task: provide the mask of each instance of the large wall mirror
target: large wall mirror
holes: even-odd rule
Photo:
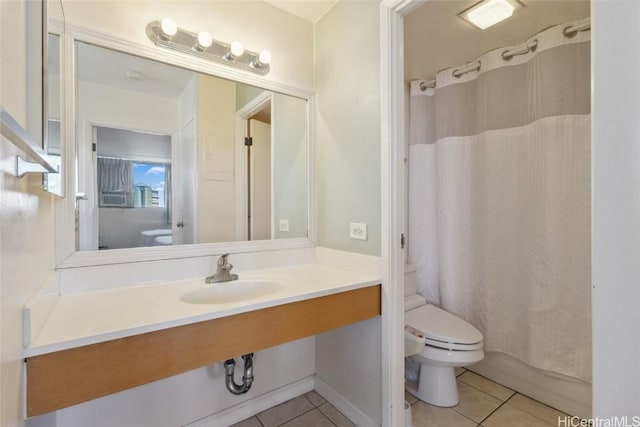
[[[275,92],[81,41],[75,39],[75,128],[78,200],[76,206],[76,251],[111,251],[117,249],[242,241],[300,238],[309,237],[309,109],[307,99]],[[54,119],[49,125],[55,133]]]

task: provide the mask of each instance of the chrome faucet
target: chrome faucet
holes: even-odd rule
[[[230,281],[234,280],[238,280],[238,274],[231,274],[230,272],[234,265],[228,263],[228,258],[229,254],[225,254],[220,256],[217,262],[217,270],[215,274],[206,278],[204,283],[214,283]]]

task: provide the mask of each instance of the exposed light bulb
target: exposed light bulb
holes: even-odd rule
[[[212,37],[209,33],[205,31],[200,31],[202,32],[198,33],[197,40],[197,44],[196,48],[197,50],[202,51],[212,45],[213,41]]]
[[[246,50],[242,43],[237,40],[228,43],[214,39],[208,31],[193,32],[185,28],[180,28],[174,20],[169,17],[149,22],[145,30],[150,41],[159,47],[171,49],[196,56],[201,60],[208,60],[226,63],[227,65],[263,75],[269,72],[272,59],[271,52],[266,49],[258,52]],[[129,72],[126,77],[131,80],[138,80],[144,77],[134,72]]]
[[[250,65],[254,68],[259,69],[267,67],[271,62],[271,55],[270,51],[266,50],[262,50],[258,55],[258,57],[252,61]]]
[[[233,41],[231,44],[230,48],[230,52],[233,57],[238,57],[243,55],[245,49],[242,43],[238,41]]]
[[[267,50],[261,50],[259,54],[258,60],[260,64],[264,65],[268,65],[270,64],[272,59],[271,52]]]
[[[238,57],[243,55],[245,50],[244,47],[241,42],[237,41],[233,41],[230,46],[229,51],[224,55],[224,59],[231,61],[235,60]]]
[[[169,18],[164,18],[161,22],[161,29],[163,36],[167,39],[169,39],[174,36],[177,32],[177,26],[176,22]]]

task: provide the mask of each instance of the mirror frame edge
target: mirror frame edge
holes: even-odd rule
[[[317,187],[315,117],[315,91],[266,80],[262,77],[177,52],[163,50],[151,45],[147,46],[65,23],[61,34],[62,81],[62,98],[66,101],[62,112],[65,122],[74,122],[62,128],[65,142],[67,172],[75,170],[76,160],[76,73],[75,42],[82,42],[166,63],[216,77],[230,80],[306,100],[307,108],[307,142],[308,146],[307,167],[307,230],[307,238],[278,239],[257,241],[238,241],[155,247],[116,249],[108,251],[76,251],[75,210],[75,176],[66,173],[65,186],[66,197],[56,204],[55,216],[56,234],[56,269],[60,269],[207,256],[216,256],[223,253],[243,253],[316,247],[317,241],[316,186]]]
[[[60,192],[58,193],[52,190],[49,186],[49,178],[47,173],[42,175],[42,184],[43,190],[57,197],[63,199],[67,197],[66,178],[67,172],[66,157],[67,148],[63,141],[65,118],[64,106],[63,75],[62,71],[63,57],[62,48],[63,44],[64,22],[49,16],[49,4],[50,0],[42,0],[42,110],[42,148],[48,155],[48,148],[50,136],[48,129],[48,123],[50,116],[49,100],[50,96],[49,61],[49,35],[52,34],[59,36],[60,43],[59,49],[60,53],[59,103],[60,118],[61,160],[60,168],[58,173],[60,178]]]

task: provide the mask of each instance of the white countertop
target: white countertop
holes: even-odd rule
[[[171,282],[134,286],[80,294],[58,296],[51,311],[42,327],[32,338],[30,345],[25,348],[25,357],[29,357],[159,330],[208,320],[365,287],[380,283],[380,277],[352,272],[320,264],[305,264],[251,271],[234,271],[241,279],[254,280],[258,279],[273,280],[283,283],[282,289],[270,295],[228,304],[194,304],[182,302],[179,298],[186,293],[215,285],[205,284],[203,277]],[[217,285],[233,285],[232,281]]]

